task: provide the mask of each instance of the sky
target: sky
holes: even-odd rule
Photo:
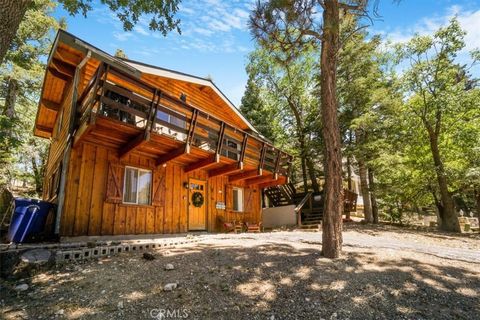
[[[248,78],[245,70],[248,54],[254,49],[255,43],[248,29],[248,17],[256,1],[182,0],[178,15],[181,20],[181,35],[173,31],[165,37],[159,32],[153,32],[148,29],[148,17],[143,17],[131,32],[125,32],[119,20],[103,5],[95,2],[93,10],[88,13],[86,19],[82,15],[70,16],[60,5],[55,12],[55,17],[66,17],[69,32],[109,53],[113,54],[118,49],[122,49],[130,59],[202,77],[211,77],[220,90],[238,107]],[[480,47],[480,0],[403,0],[398,3],[392,0],[380,0],[377,11],[378,16],[368,30],[372,34],[380,34],[394,42],[404,42],[416,33],[431,34],[441,26],[446,24],[451,17],[457,15],[461,25],[467,33],[465,40],[467,45],[463,54],[465,59],[469,50]]]

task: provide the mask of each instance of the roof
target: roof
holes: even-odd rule
[[[198,85],[209,87],[234,113],[246,126],[256,134],[259,132],[253,126],[242,114],[239,110],[211,80],[181,72],[168,69],[132,60],[115,57],[64,30],[59,30],[51,50],[49,59],[47,65],[50,65],[50,62],[61,42],[86,55],[89,50],[91,54],[91,57],[115,66],[139,78],[144,74],[152,75],[187,82]],[[39,112],[42,107],[41,100],[39,103]],[[42,90],[42,97],[44,92],[45,86]]]
[[[256,129],[253,126],[243,115],[238,109],[214,83],[212,80],[189,74],[177,71],[156,66],[124,58],[119,58],[131,66],[143,73],[150,74],[182,81],[193,83],[204,86],[210,87],[216,94],[220,96],[229,107],[246,123],[251,130],[258,133]]]

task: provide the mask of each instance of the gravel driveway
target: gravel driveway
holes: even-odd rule
[[[127,253],[76,264],[58,265],[53,269],[15,282],[0,282],[0,318],[11,319],[268,319],[477,319],[480,312],[480,242],[478,236],[454,236],[438,233],[425,233],[386,226],[363,226],[359,224],[348,224],[344,233],[344,251],[341,259],[331,260],[321,257],[320,232],[288,231],[254,234],[236,234],[197,235],[202,239],[199,243],[174,249],[153,251],[148,260],[143,258],[141,253]],[[13,289],[20,284],[27,284],[28,290],[20,291]],[[164,291],[169,284],[170,291]]]

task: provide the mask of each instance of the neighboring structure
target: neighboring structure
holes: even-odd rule
[[[34,130],[36,136],[52,139],[45,174],[43,199],[57,203],[56,231],[62,236],[162,233],[175,233],[196,230],[214,231],[219,229],[221,221],[243,221],[255,223],[261,220],[262,188],[286,183],[292,160],[291,156],[274,147],[259,134],[210,80],[111,56],[64,31],[59,31],[49,58]]]

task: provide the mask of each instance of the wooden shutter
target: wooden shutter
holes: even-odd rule
[[[244,188],[244,212],[247,213],[253,213],[254,201],[254,189],[252,188]]]
[[[106,196],[106,201],[113,203],[121,203],[123,198],[123,184],[124,166],[119,163],[109,162],[108,169],[108,174]]]
[[[153,171],[153,176],[152,199],[152,205],[155,206],[164,206],[165,204],[165,178],[166,170],[163,166]]]

